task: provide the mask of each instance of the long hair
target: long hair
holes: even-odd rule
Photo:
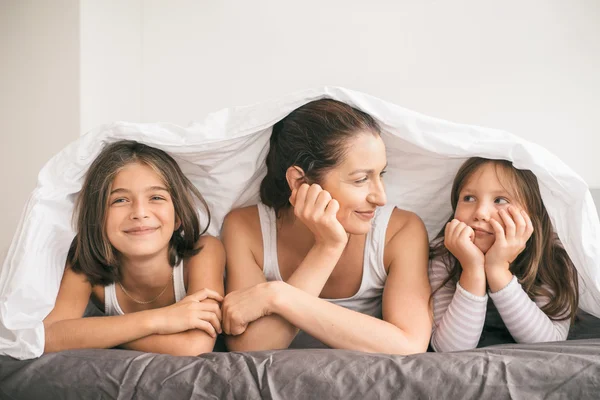
[[[523,288],[530,298],[545,296],[551,300],[540,309],[553,320],[563,320],[569,318],[573,321],[578,307],[578,278],[576,269],[553,229],[551,221],[542,200],[537,179],[531,171],[515,169],[511,162],[504,160],[494,160],[475,157],[467,160],[460,168],[454,180],[451,191],[452,215],[447,222],[453,219],[459,199],[460,192],[471,176],[484,165],[493,164],[497,172],[502,171],[513,189],[518,200],[525,208],[532,222],[534,230],[524,249],[510,265],[510,270],[518,279]],[[449,282],[457,283],[462,272],[462,266],[444,245],[444,227],[432,242],[430,250],[430,259],[440,257],[448,269],[449,275],[434,292],[438,290]]]
[[[139,163],[151,167],[161,178],[172,198],[176,217],[180,222],[180,226],[173,234],[169,242],[168,261],[171,266],[177,265],[180,261],[196,254],[202,249],[195,245],[210,223],[210,214],[207,204],[197,189],[183,173],[175,160],[164,151],[130,140],[122,140],[106,146],[92,163],[86,174],[82,189],[76,201],[73,215],[76,235],[71,244],[67,260],[73,270],[84,274],[92,285],[107,285],[121,280],[118,252],[110,243],[105,228],[107,217],[111,187],[116,175],[126,166],[133,163]],[[194,197],[202,204],[208,216],[206,227],[200,230],[200,219]]]
[[[305,104],[292,112],[274,125],[270,139],[270,148],[266,159],[267,173],[260,185],[260,194],[261,200],[264,204],[273,208],[278,216],[280,210],[291,207],[289,200],[291,191],[286,178],[287,169],[292,166],[300,167],[309,181],[319,183],[324,174],[329,170],[339,164],[348,150],[347,141],[359,134],[367,134],[380,135],[380,128],[377,122],[369,115],[344,103],[330,99],[322,99]]]

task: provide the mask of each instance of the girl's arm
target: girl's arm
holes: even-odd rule
[[[221,333],[220,324],[221,316],[219,304],[216,300],[208,298],[201,302],[208,306],[217,317],[214,323],[218,328],[211,334],[199,329],[191,329],[187,331],[168,335],[155,334],[123,344],[121,347],[129,349],[148,352],[163,353],[175,355],[197,355],[212,351],[216,340],[216,333]],[[188,296],[196,293],[204,288],[208,288],[222,295],[224,291],[223,284],[223,274],[225,263],[225,253],[222,243],[216,238],[209,236],[203,236],[197,244],[204,247],[197,255],[192,257],[185,262],[185,267],[188,272]]]
[[[193,328],[207,329],[203,321],[189,318],[198,314],[197,300],[202,300],[208,296],[219,299],[218,293],[205,292],[199,293],[195,298],[191,298],[184,304],[166,309],[145,311],[119,316],[82,318],[84,312],[92,291],[91,285],[83,274],[75,273],[68,265],[65,269],[54,308],[44,320],[45,336],[45,353],[70,349],[89,348],[111,348],[123,343],[156,333],[172,333]]]
[[[227,293],[236,292],[227,296],[230,300],[234,298],[239,300],[239,306],[236,311],[235,319],[249,321],[232,330],[224,330],[237,336],[226,336],[226,344],[231,351],[252,351],[287,348],[299,331],[295,326],[279,316],[270,314],[269,310],[255,301],[256,297],[264,300],[272,298],[272,292],[266,289],[272,287],[266,284],[266,280],[261,268],[257,263],[252,251],[252,241],[260,230],[260,226],[253,226],[258,220],[255,207],[234,211],[228,215],[224,222],[222,234],[227,254]],[[311,296],[318,296],[322,290],[343,251],[344,246],[323,246],[315,245],[288,280],[288,284],[295,287]],[[255,318],[251,316],[252,312],[243,306],[247,306],[260,314]]]
[[[567,339],[570,326],[570,319],[555,321],[550,319],[540,308],[550,300],[544,297],[536,298],[535,302],[530,299],[519,283],[514,275],[508,285],[502,289],[494,293],[490,292],[490,296],[496,307],[505,325],[517,343],[534,343],[541,342],[562,341]],[[568,311],[563,314],[568,316]]]
[[[540,298],[533,302],[521,287],[516,278],[510,271],[510,264],[524,249],[527,241],[533,233],[533,226],[529,216],[525,211],[510,205],[507,210],[498,211],[505,226],[494,220],[489,221],[494,229],[496,238],[494,244],[487,252],[485,265],[486,275],[490,290],[490,295],[506,326],[517,343],[528,343],[566,340],[570,325],[570,320],[552,321],[539,307],[547,302],[547,299]],[[565,310],[565,314],[570,311]]]
[[[471,293],[462,287],[460,281],[456,286],[448,281],[445,286],[436,291],[433,296],[434,327],[432,333],[431,344],[435,351],[440,352],[465,350],[475,348],[479,341],[485,321],[488,297],[487,295],[479,296]],[[430,261],[430,281],[432,290],[436,290],[448,276],[448,269],[439,257]]]
[[[395,210],[388,228],[393,234],[386,246],[386,257],[390,266],[383,297],[383,320],[344,308],[317,297],[284,282],[271,282],[263,286],[264,295],[254,297],[255,302],[268,314],[272,312],[331,347],[364,351],[400,354],[411,354],[425,351],[429,342],[431,327],[431,313],[429,305],[430,290],[427,275],[427,265],[428,245],[425,229],[419,218],[412,214],[399,230],[392,228],[398,221],[401,211]],[[224,311],[225,330],[233,330],[240,322],[233,316],[230,320]],[[248,299],[242,298],[233,300],[231,309],[234,313],[238,307],[249,308]],[[257,319],[260,315],[246,312]]]

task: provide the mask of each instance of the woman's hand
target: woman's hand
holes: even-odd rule
[[[204,331],[212,337],[216,337],[217,333],[221,333],[221,312],[219,304],[214,302],[222,302],[223,298],[220,294],[210,289],[205,288],[185,297],[180,301],[170,306],[154,310],[158,326],[157,331],[158,334],[170,334],[177,333],[193,329],[198,329]]]
[[[294,189],[290,197],[290,202],[294,208],[294,213],[297,218],[309,228],[314,235],[316,243],[328,246],[345,246],[349,236],[337,218],[337,213],[339,209],[339,203],[331,197],[330,193],[322,189],[320,185],[316,184],[302,184],[298,189]]]
[[[525,248],[528,240],[531,236],[533,232],[533,226],[530,218],[525,211],[513,206],[509,206],[507,210],[505,209],[499,211],[499,214],[505,227],[498,221],[491,219],[490,222],[495,234],[495,241],[485,255],[485,266],[486,272],[494,270],[509,270],[510,265]]]
[[[222,306],[223,320],[223,329],[226,334],[235,336],[244,333],[248,325],[252,322],[258,319],[271,314],[272,310],[273,298],[275,294],[274,288],[277,282],[265,282],[243,290],[234,291],[226,295]]]
[[[444,238],[445,247],[458,259],[462,267],[463,271],[474,271],[483,270],[485,263],[485,257],[483,253],[473,242],[475,234],[472,228],[457,219],[454,219],[446,224]]]

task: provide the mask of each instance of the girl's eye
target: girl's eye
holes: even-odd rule
[[[494,204],[501,204],[499,205],[509,204],[509,201],[507,199],[500,197],[498,198],[496,198],[494,202],[496,203]]]
[[[388,171],[384,170],[382,172],[381,170],[380,177],[383,177],[387,172]]]
[[[358,184],[362,183],[365,183],[368,179],[368,177],[365,177],[359,180],[358,180],[354,182]]]
[[[467,202],[471,202],[475,201],[475,200],[474,196],[468,195],[467,195],[463,197],[463,201]]]
[[[126,203],[126,199],[122,198],[118,198],[114,200],[113,199],[112,204],[124,203],[125,201]]]
[[[157,196],[153,196],[152,195],[151,200],[163,200],[165,199],[161,196],[155,195]]]

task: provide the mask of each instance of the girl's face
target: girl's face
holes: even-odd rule
[[[385,146],[380,136],[369,133],[357,135],[349,141],[347,153],[343,161],[333,169],[326,173],[321,183],[322,188],[327,191],[340,203],[340,208],[337,214],[337,218],[348,233],[355,234],[364,234],[368,232],[377,207],[385,205],[387,201],[382,177],[387,164]]]
[[[506,209],[510,205],[524,209],[515,195],[513,190],[507,190],[510,186],[508,177],[502,167],[498,167],[492,163],[487,163],[482,165],[467,179],[460,192],[454,216],[455,218],[471,227],[475,233],[473,243],[485,254],[495,241],[494,231],[490,223],[491,218],[497,221],[504,227],[506,227],[499,214],[500,209]]]
[[[163,253],[167,256],[169,243],[173,233],[178,227],[173,203],[170,195],[161,177],[148,165],[136,163],[131,163],[118,172],[113,182],[110,195],[105,229],[110,242],[119,252],[122,256],[128,259],[152,257]]]

